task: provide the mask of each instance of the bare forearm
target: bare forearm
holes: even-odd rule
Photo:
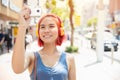
[[[20,26],[19,30],[18,28],[18,33],[15,44],[13,52],[12,63],[13,70],[17,73],[23,72],[24,70],[25,54],[25,45],[24,47],[25,43],[25,33],[26,29],[25,29]]]

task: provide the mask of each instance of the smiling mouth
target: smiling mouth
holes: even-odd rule
[[[45,38],[49,38],[53,36],[51,36],[42,36]]]

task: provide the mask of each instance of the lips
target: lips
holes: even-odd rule
[[[52,35],[44,35],[43,38],[47,38],[48,39],[52,37]]]

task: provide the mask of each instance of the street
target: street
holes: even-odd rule
[[[85,44],[90,42],[84,38],[85,37],[80,36],[80,39],[75,39],[75,46],[76,44],[79,48],[79,49],[78,53],[71,54],[75,57],[76,67],[77,80],[120,80],[120,61],[119,57],[120,57],[119,51],[114,53],[114,60],[112,64],[111,62],[111,52],[105,52],[104,55],[103,62],[99,63],[97,61],[96,52],[90,48],[88,44],[86,46]],[[0,80],[30,80],[28,71],[23,72],[25,73],[19,74],[15,74],[12,70],[11,66],[12,50],[10,53],[6,53],[6,54],[0,56],[0,72],[1,70],[0,76]],[[27,51],[36,50],[40,49],[40,48],[36,46],[36,47],[34,46],[38,43],[36,41],[32,43],[30,47],[29,45]],[[59,50],[63,50],[66,48],[64,47],[70,44],[70,43],[71,42],[67,41],[63,43],[61,47],[58,47]]]
[[[10,48],[14,47],[14,45],[17,39],[18,42],[17,49],[16,53],[21,52],[22,47],[18,46],[23,39],[24,41],[23,37],[25,37],[25,48],[27,53],[38,51],[42,48],[38,46],[36,38],[40,38],[41,43],[40,44],[43,42],[48,45],[48,40],[51,45],[52,40],[54,40],[54,42],[57,35],[58,37],[55,43],[60,44],[63,36],[65,34],[66,39],[61,46],[57,46],[58,50],[61,51],[65,51],[66,47],[71,47],[68,49],[74,53],[66,53],[73,55],[75,59],[76,71],[76,80],[120,80],[120,0],[33,0],[0,0],[0,80],[30,80],[30,75],[28,71],[28,70],[20,74],[15,74],[13,70],[12,69],[12,61],[13,49]],[[49,48],[49,52],[46,48],[42,51],[41,50],[41,54],[44,53],[52,53],[54,46],[50,47],[46,46]],[[55,60],[57,57],[54,59],[55,54],[53,57],[47,57],[49,58],[48,62],[46,60],[44,61],[46,64],[49,63],[49,60],[54,61],[50,59],[51,58]],[[78,52],[77,52],[73,52],[76,51],[78,48]],[[48,16],[45,16],[45,14],[48,14]],[[75,77],[71,76],[69,76],[73,78]],[[28,42],[32,42],[30,44]],[[27,46],[26,46],[28,43],[29,45]],[[17,64],[21,64],[23,63],[19,63]],[[18,55],[17,57],[14,58],[18,58]],[[43,40],[45,39],[46,41]],[[34,40],[33,42],[31,41]],[[69,41],[71,40],[72,42]],[[118,42],[115,41],[117,40]],[[20,61],[15,61],[18,62]]]

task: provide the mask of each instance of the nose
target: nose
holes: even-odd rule
[[[49,27],[46,27],[44,31],[47,32],[51,31],[50,30]]]

